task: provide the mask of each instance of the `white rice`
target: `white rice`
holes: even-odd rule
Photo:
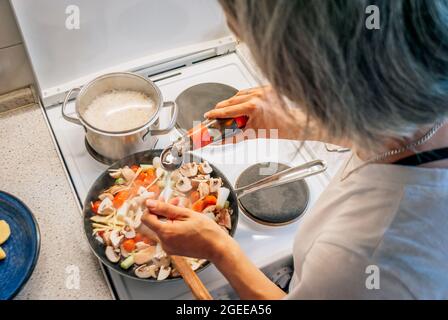
[[[155,102],[149,97],[141,92],[131,91],[121,91],[115,90],[103,94],[95,98],[87,107],[83,116],[85,121],[94,127],[105,131],[114,132],[130,130],[140,127],[145,124],[156,111]]]

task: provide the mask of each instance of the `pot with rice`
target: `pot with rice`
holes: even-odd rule
[[[94,79],[82,88],[74,88],[67,93],[62,108],[62,115],[66,120],[84,127],[88,144],[100,155],[111,160],[118,160],[143,149],[146,140],[154,136],[168,133],[175,125],[178,111],[175,102],[164,102],[159,88],[150,80],[132,73],[121,72],[107,74]],[[172,117],[168,125],[164,128],[153,128],[158,121],[161,108],[171,108]],[[78,92],[75,102],[76,117],[66,113],[66,105],[74,92]]]

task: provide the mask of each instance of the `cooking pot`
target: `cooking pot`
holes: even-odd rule
[[[164,102],[160,89],[150,80],[133,73],[123,72],[106,74],[96,78],[81,88],[79,87],[71,89],[66,96],[62,106],[62,114],[65,120],[83,126],[85,130],[86,139],[90,147],[94,149],[98,154],[111,160],[118,160],[145,148],[145,142],[152,136],[167,134],[175,125],[177,119],[178,109],[175,102]],[[107,131],[97,128],[94,123],[90,123],[86,121],[84,115],[87,108],[95,98],[107,92],[116,91],[126,91],[139,92],[145,94],[153,100],[155,105],[155,111],[147,120],[144,125],[124,131]],[[154,128],[158,123],[159,115],[162,108],[171,108],[171,119],[167,127],[163,128]],[[72,95],[78,92],[75,102],[75,106],[76,116],[68,115],[66,111],[66,106]]]

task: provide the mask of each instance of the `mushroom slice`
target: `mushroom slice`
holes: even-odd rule
[[[195,271],[201,267],[201,266],[205,263],[203,262],[207,260],[192,258],[186,258],[187,261],[190,265],[193,270],[194,271]]]
[[[166,253],[163,249],[159,241],[156,246],[156,251],[155,258],[159,259],[160,260],[168,255]]]
[[[105,244],[108,246],[112,245],[111,244],[110,235],[111,235],[111,231],[105,231],[102,236],[103,239]]]
[[[214,193],[218,192],[218,191],[222,184],[222,182],[221,178],[213,178],[211,179],[210,180],[210,193]]]
[[[204,182],[208,182],[210,179],[210,175],[197,175],[197,176],[191,179],[192,185],[197,188],[199,184],[199,183]]]
[[[216,217],[216,220],[218,224],[227,228],[227,229],[231,229],[231,219],[230,214],[228,209],[220,209]]]
[[[95,238],[99,243],[104,244],[104,241],[102,237],[97,233],[95,236]]]
[[[105,192],[105,193],[100,194],[98,197],[98,199],[102,201],[106,198],[108,198],[112,201],[114,198],[114,196],[110,193]]]
[[[124,236],[123,235],[119,235],[119,231],[117,230],[112,230],[110,236],[110,240],[114,248],[118,248]]]
[[[157,278],[157,280],[161,281],[167,279],[169,276],[171,271],[171,267],[169,266],[162,266],[159,271]]]
[[[118,170],[111,171],[109,174],[112,178],[117,179],[121,177],[122,173],[121,174],[121,169],[116,169]]]
[[[179,171],[177,170],[176,170],[172,172],[171,175],[171,180],[175,182],[177,182],[181,177],[181,175]]]
[[[105,254],[109,261],[113,263],[117,263],[120,259],[120,254],[117,253],[112,246],[107,246],[105,252]]]
[[[191,190],[192,188],[191,180],[186,177],[181,177],[176,183],[176,189],[181,192],[187,192]]]
[[[135,275],[139,278],[140,278],[144,279],[152,277],[155,278],[158,276],[156,275],[157,267],[154,265],[147,265],[146,264],[139,266],[135,271]]]
[[[156,253],[156,248],[155,246],[151,246],[147,248],[139,251],[134,254],[134,260],[135,264],[140,265],[146,264],[147,263],[151,261],[154,257]]]
[[[198,166],[195,162],[191,162],[183,165],[179,170],[181,174],[185,177],[192,177],[197,175],[198,171]]]
[[[110,198],[107,198],[107,197],[103,199],[98,208],[98,214],[103,216],[107,216],[111,214],[115,213],[115,208],[113,207],[113,203]]]
[[[146,249],[150,247],[150,245],[142,241],[140,241],[135,244],[135,246],[137,251],[140,251]]]
[[[210,174],[213,170],[209,163],[206,160],[199,165],[199,172],[205,175],[208,174]]]
[[[121,171],[123,178],[128,182],[133,180],[135,176],[135,172],[127,166],[123,168],[122,167]]]
[[[135,238],[136,234],[135,229],[129,226],[125,226],[122,232],[125,238],[130,239]]]
[[[210,190],[209,186],[206,182],[203,182],[199,183],[197,190],[199,192],[200,198],[203,198],[210,194]]]
[[[123,257],[126,258],[130,255],[130,251],[129,253],[126,249],[125,250],[122,244],[120,246],[120,252]]]

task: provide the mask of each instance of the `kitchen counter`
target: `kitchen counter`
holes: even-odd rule
[[[39,260],[31,278],[15,299],[111,299],[111,295],[101,271],[99,262],[91,252],[83,233],[82,218],[43,116],[40,106],[34,105],[0,114],[0,144],[2,148],[0,158],[0,189],[16,196],[26,204],[34,214],[39,224],[41,236],[41,248]]]

